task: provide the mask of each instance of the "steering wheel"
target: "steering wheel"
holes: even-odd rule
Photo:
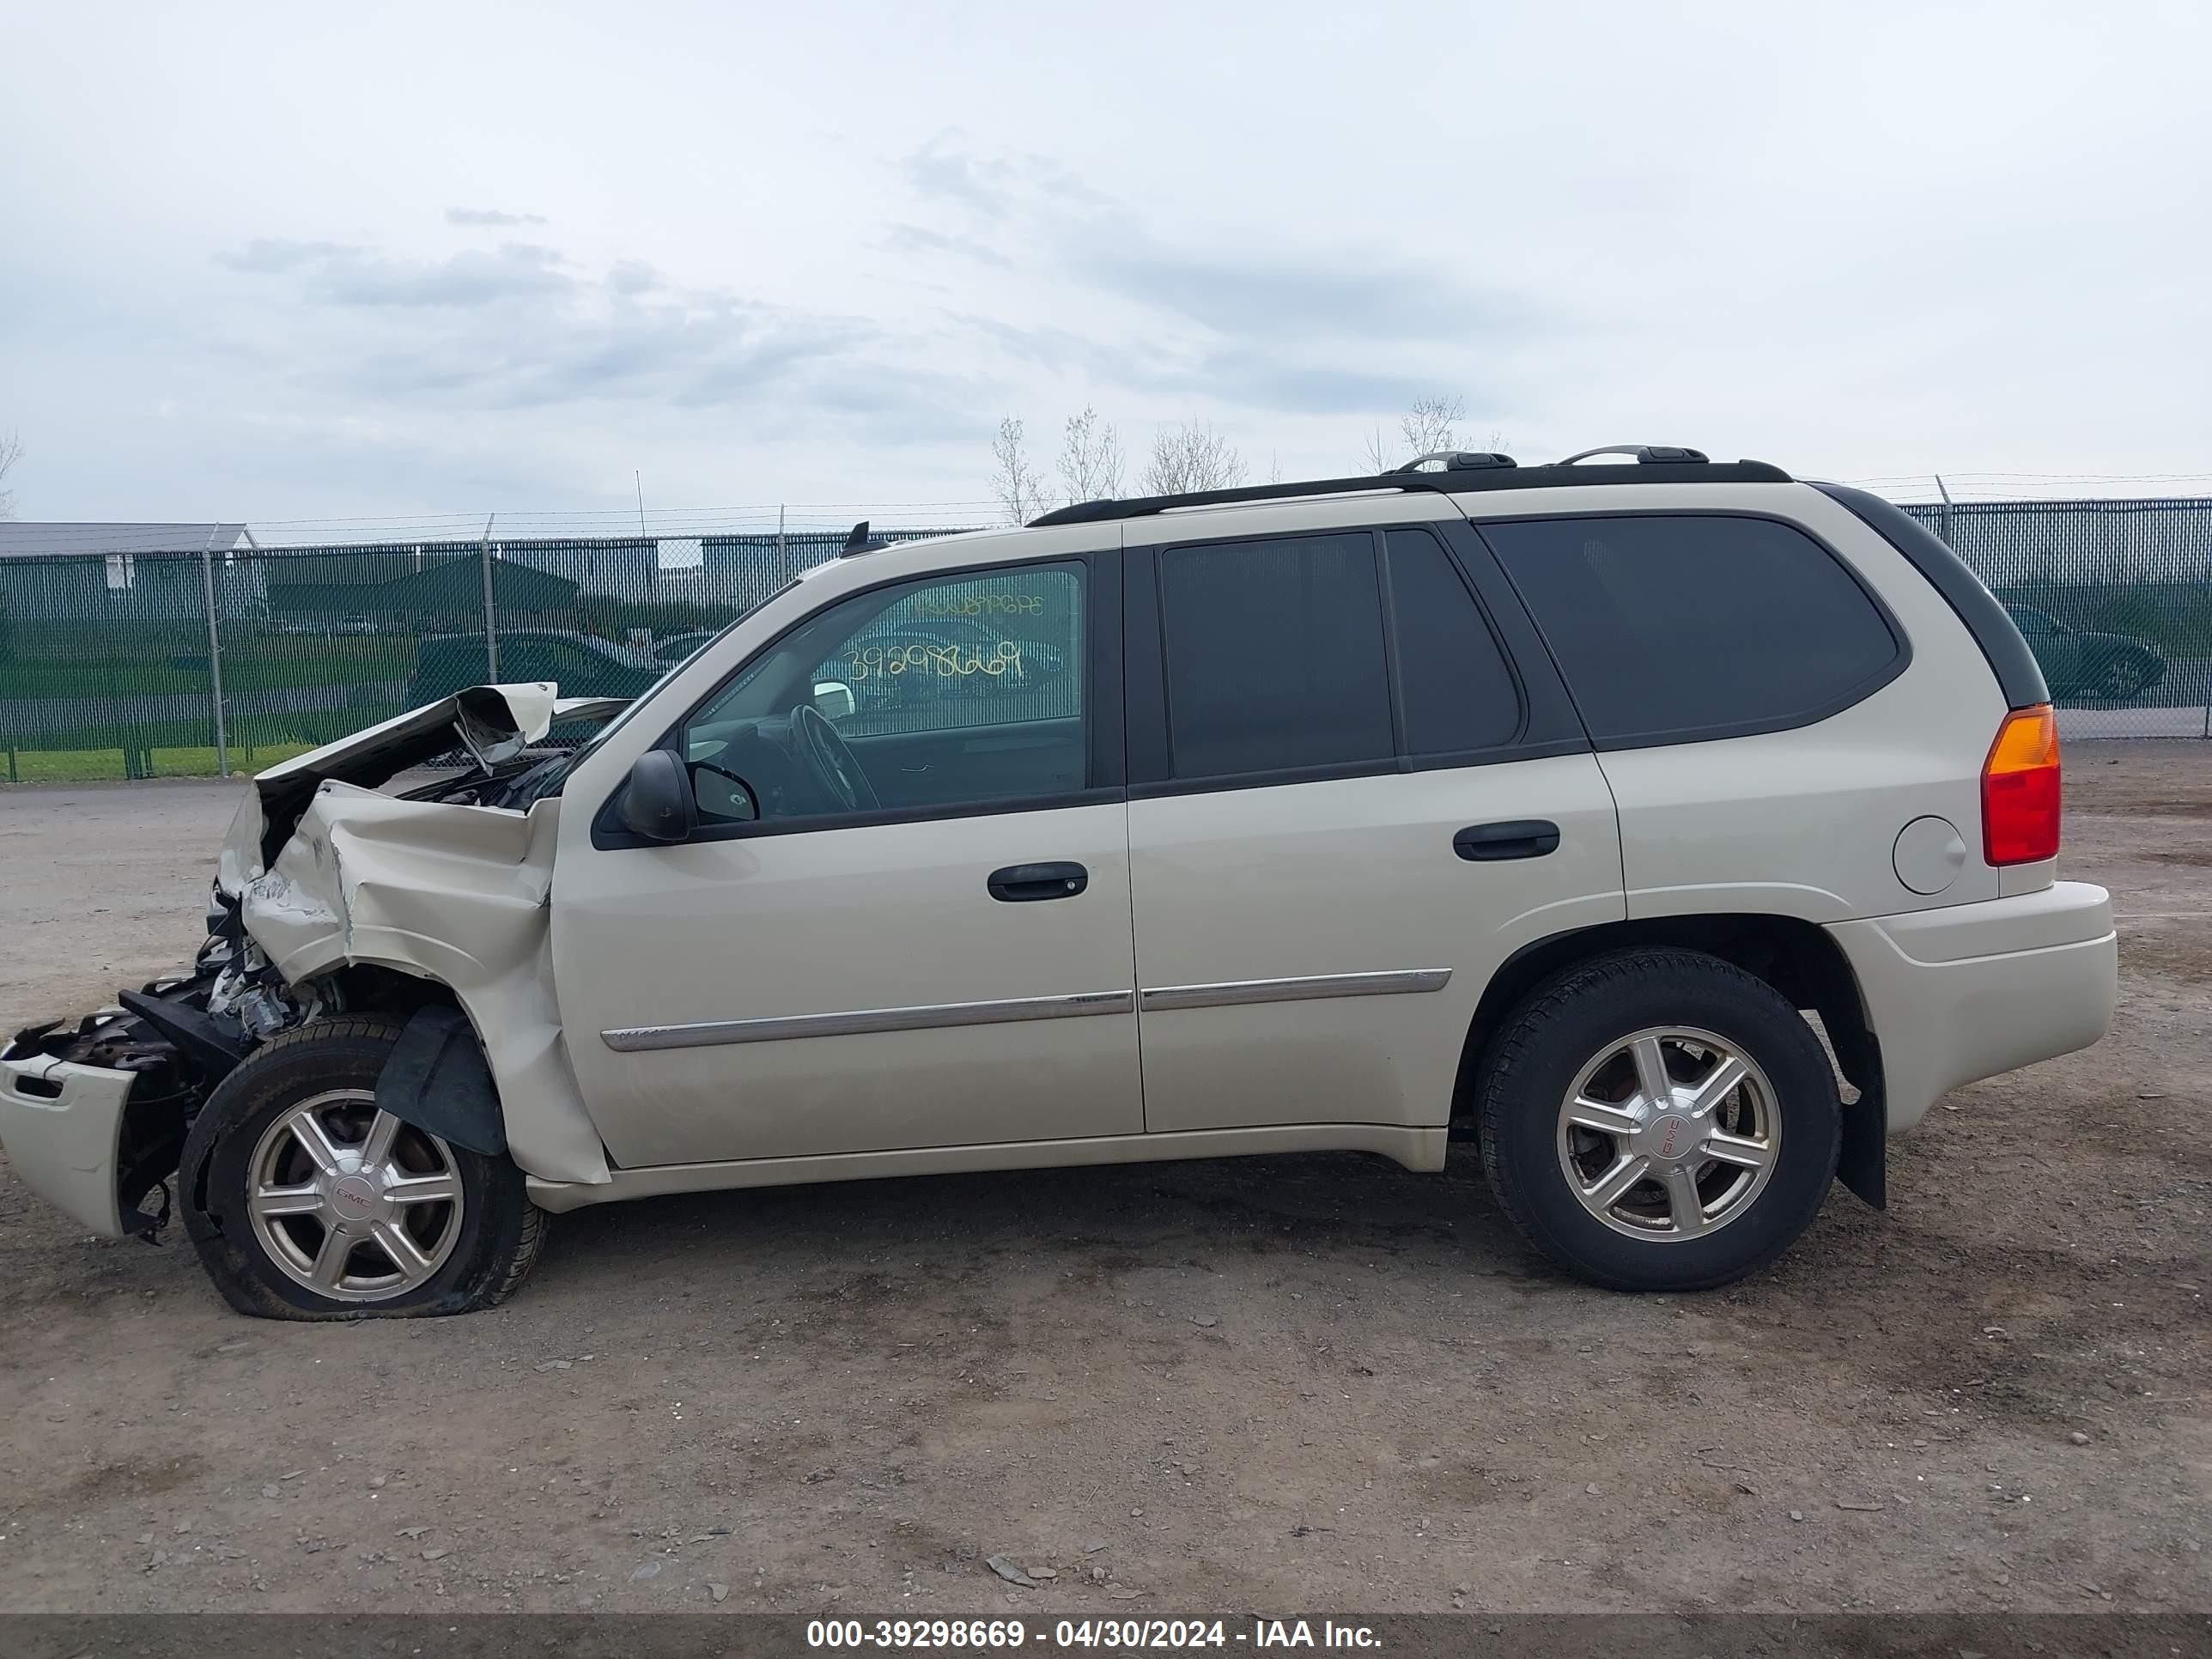
[[[876,811],[880,804],[874,789],[848,746],[830,721],[810,702],[794,706],[789,718],[793,745],[827,794],[845,811]]]

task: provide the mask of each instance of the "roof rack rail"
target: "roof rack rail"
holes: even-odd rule
[[[1099,500],[1073,504],[1048,512],[1028,521],[1030,527],[1132,520],[1185,509],[1328,495],[1418,492],[1458,494],[1605,484],[1790,483],[1792,476],[1780,468],[1756,460],[1711,463],[1699,452],[1642,446],[1636,461],[1623,465],[1553,465],[1521,467],[1510,462],[1439,471],[1394,471],[1377,475],[1258,485],[1124,500]],[[1590,454],[1622,452],[1600,449]]]
[[[1470,471],[1516,467],[1518,462],[1512,456],[1493,452],[1469,452],[1438,451],[1420,455],[1389,471],[1394,474],[1419,472],[1429,462],[1442,462],[1446,471]]]
[[[1643,465],[1676,464],[1708,464],[1710,459],[1703,451],[1682,447],[1660,446],[1617,445],[1588,449],[1568,457],[1555,465],[1568,465],[1597,455],[1629,455]]]

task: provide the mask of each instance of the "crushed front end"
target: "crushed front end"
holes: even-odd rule
[[[81,1225],[99,1236],[154,1237],[170,1217],[171,1188],[192,1124],[211,1092],[257,1048],[282,1033],[343,1012],[356,1000],[405,1012],[423,1000],[424,982],[380,969],[325,971],[300,984],[289,983],[253,933],[253,910],[262,904],[264,929],[285,926],[286,884],[279,877],[263,883],[322,791],[334,787],[368,791],[438,756],[464,749],[475,764],[404,793],[401,799],[493,808],[504,818],[556,787],[563,757],[528,750],[555,718],[602,721],[623,706],[615,699],[557,701],[552,684],[475,688],[259,774],[222,849],[206,914],[207,933],[190,965],[70,1025],[58,1020],[22,1029],[0,1051],[0,1140],[18,1177]]]

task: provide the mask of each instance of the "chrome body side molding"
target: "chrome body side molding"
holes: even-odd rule
[[[608,1048],[624,1053],[802,1038],[901,1031],[1021,1021],[1128,1013],[1135,1008],[1134,993],[1123,990],[1011,1000],[918,1006],[817,1014],[611,1029],[600,1033]]]
[[[1443,989],[1451,978],[1452,969],[1435,968],[1176,986],[1145,989],[1139,993],[1141,1010],[1146,1012],[1297,1000],[1436,992]]]

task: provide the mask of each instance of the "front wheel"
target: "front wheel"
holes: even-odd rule
[[[1641,948],[1601,957],[1569,969],[1533,992],[1508,1020],[1482,1069],[1479,1110],[1484,1158],[1496,1194],[1531,1243],[1565,1269],[1601,1285],[1624,1290],[1694,1290],[1727,1284],[1775,1260],[1811,1223],[1835,1174],[1840,1146],[1841,1107],[1832,1066],[1803,1017],[1767,983],[1723,960],[1686,950]]]
[[[236,1310],[259,1316],[303,1319],[447,1314],[495,1305],[520,1285],[541,1245],[546,1216],[528,1200],[521,1172],[509,1161],[456,1146],[376,1108],[374,1085],[402,1029],[394,1020],[353,1015],[310,1024],[272,1040],[233,1072],[212,1093],[187,1137],[179,1177],[186,1229],[218,1290]]]

